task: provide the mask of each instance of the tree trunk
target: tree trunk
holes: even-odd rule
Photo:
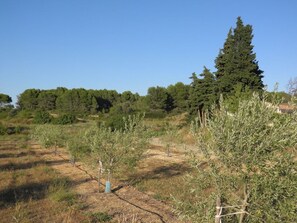
[[[103,166],[101,161],[99,160],[98,176],[98,191],[100,194],[100,185],[101,177],[103,170]]]

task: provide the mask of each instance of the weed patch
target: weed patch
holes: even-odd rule
[[[112,220],[112,216],[111,216],[108,214],[104,212],[96,212],[94,213],[90,213],[87,215],[91,217],[91,222],[94,223],[101,222],[99,223],[104,222],[108,222]]]

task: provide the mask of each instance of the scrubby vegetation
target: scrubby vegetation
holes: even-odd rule
[[[216,218],[226,222],[294,222],[296,209],[295,201],[297,184],[296,171],[297,122],[296,113],[289,115],[281,115],[276,113],[276,103],[269,106],[266,101],[257,95],[247,100],[241,100],[237,111],[232,114],[222,101],[219,109],[213,109],[209,117],[205,128],[199,128],[195,123],[192,130],[197,140],[197,149],[192,151],[193,166],[200,172],[190,178],[192,195],[196,199],[195,203],[178,202],[180,214],[188,217],[195,222],[211,222]]]
[[[166,87],[149,87],[146,97],[127,91],[120,93],[114,90],[94,90],[58,88],[49,90],[28,89],[19,95],[16,109],[11,104],[11,97],[5,94],[0,94],[0,136],[10,142],[16,140],[19,144],[22,137],[26,139],[24,148],[28,147],[28,135],[44,149],[50,149],[57,157],[61,151],[67,151],[74,169],[78,160],[96,172],[100,191],[101,185],[112,178],[119,182],[134,186],[157,199],[174,205],[179,216],[192,222],[296,222],[296,190],[297,186],[296,171],[297,122],[296,111],[296,80],[291,80],[289,94],[284,92],[267,92],[262,82],[263,72],[260,68],[252,44],[252,25],[245,25],[239,16],[235,29],[230,29],[223,47],[215,60],[216,71],[212,72],[205,66],[200,76],[193,72],[189,86],[180,82]],[[79,198],[71,189],[71,182],[66,178],[61,178],[43,163],[39,166],[24,164],[18,165],[31,171],[18,171],[14,162],[10,161],[2,165],[3,174],[0,207],[8,208],[13,215],[16,222],[30,221],[32,217],[30,208],[41,203],[35,200],[46,198],[45,206],[59,208],[65,205],[65,210],[78,210],[75,216],[90,222],[112,222],[112,216],[105,212],[94,212],[81,216],[80,209],[75,208]],[[31,187],[23,189],[22,182],[28,180],[32,174],[40,176],[41,185],[34,181]],[[280,102],[284,102],[291,106],[290,114],[283,114],[278,111]],[[11,154],[2,153],[2,158],[18,158],[23,153]],[[9,178],[14,184],[10,189],[4,177]],[[48,218],[59,223],[62,218]],[[24,195],[24,191],[29,191],[30,196]]]

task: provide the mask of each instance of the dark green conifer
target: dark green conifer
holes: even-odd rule
[[[241,84],[243,89],[262,90],[264,86],[262,81],[263,75],[263,71],[259,69],[258,63],[256,59],[256,55],[253,51],[252,38],[253,38],[252,29],[252,25],[244,25],[240,17],[238,17],[235,30],[230,29],[226,40],[224,46],[224,48],[220,50],[219,54],[215,61],[215,65],[217,69],[216,76],[218,83],[220,93],[228,93],[232,92],[237,84]]]
[[[203,72],[198,76],[202,77],[200,78],[199,79],[195,73],[193,73],[191,78],[192,80],[190,92],[190,111],[193,115],[199,111],[200,113],[210,109],[210,108],[217,100],[217,91],[216,82],[214,74],[210,72],[210,70],[205,67],[204,68]]]

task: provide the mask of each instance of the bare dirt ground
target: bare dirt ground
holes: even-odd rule
[[[104,187],[101,185],[101,193],[98,193],[98,182],[95,177],[96,175],[96,170],[91,169],[79,162],[73,166],[68,162],[69,160],[68,154],[63,149],[59,149],[58,155],[54,155],[53,153],[44,153],[45,150],[38,145],[32,143],[30,147],[36,151],[35,155],[40,157],[48,162],[50,166],[60,173],[62,175],[69,178],[72,183],[75,192],[79,194],[81,199],[85,206],[84,210],[88,212],[105,212],[112,216],[115,222],[131,222],[156,223],[161,222],[176,223],[181,222],[174,214],[171,207],[161,201],[155,199],[150,196],[149,195],[139,191],[133,187],[128,185],[118,184],[112,181],[112,193],[107,194],[102,192]],[[146,156],[146,160],[142,164],[140,168],[140,173],[146,174],[149,170],[151,173],[155,171],[150,168],[157,168],[156,163],[160,164],[162,168],[175,164],[180,164],[184,162],[185,156],[173,151],[170,157],[166,156],[165,149],[159,145],[152,145]],[[154,165],[149,164],[153,161]]]
[[[162,201],[153,198],[151,193],[143,193],[130,185],[117,182],[112,179],[112,193],[107,194],[103,193],[104,187],[104,182],[101,182],[101,193],[98,192],[98,182],[96,178],[96,169],[92,169],[83,163],[77,162],[74,167],[69,161],[68,153],[61,147],[57,155],[49,150],[42,148],[38,145],[32,142],[25,146],[30,149],[22,149],[18,150],[18,142],[6,141],[8,142],[1,141],[1,168],[4,169],[14,164],[14,168],[16,168],[14,162],[19,158],[21,162],[17,166],[18,169],[27,168],[41,164],[45,164],[49,166],[59,173],[63,177],[67,177],[71,183],[73,189],[79,196],[80,201],[83,205],[83,212],[90,213],[102,212],[107,213],[114,218],[110,222],[127,223],[159,223],[176,223],[183,222],[177,218],[173,212],[173,208]],[[157,138],[150,141],[151,145],[139,167],[136,176],[140,179],[151,177],[157,179],[165,175],[170,177],[180,174],[184,171],[184,165],[186,158],[181,148],[172,147],[170,156],[167,156],[165,145]],[[80,222],[69,219],[65,222]],[[28,161],[27,156],[32,157]]]

